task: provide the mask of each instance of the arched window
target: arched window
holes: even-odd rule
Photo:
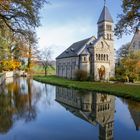
[[[107,39],[109,39],[109,34],[107,34]]]
[[[103,60],[103,54],[101,54],[101,60]]]
[[[84,55],[84,61],[86,61],[86,57]]]
[[[102,49],[104,47],[104,43],[102,41],[101,43]]]
[[[110,33],[110,39],[112,39],[112,35]]]
[[[134,41],[133,46],[134,49],[136,44],[136,43]]]
[[[101,60],[101,55],[99,53],[99,60]]]
[[[109,103],[108,105],[108,109],[110,109]]]
[[[106,55],[106,59],[108,62],[108,55]]]
[[[106,60],[105,57],[105,53],[104,56],[104,62]]]
[[[106,29],[109,31],[113,30],[112,29],[112,26],[110,25],[106,25]]]
[[[98,54],[96,54],[96,60],[98,60]]]

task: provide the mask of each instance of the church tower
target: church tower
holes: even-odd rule
[[[111,15],[106,5],[107,4],[105,4],[102,11],[97,24],[98,24],[98,38],[101,37],[103,37],[106,41],[106,43],[107,41],[109,45],[111,42],[113,46],[113,20]]]
[[[107,44],[108,44],[110,52],[108,55],[109,55],[109,70],[110,68],[109,73],[109,77],[114,77],[115,75],[115,57],[114,42],[114,26],[113,28],[114,23],[111,15],[107,6],[106,5],[106,0],[105,1],[105,3],[102,11],[97,23],[98,25],[98,38],[101,38],[102,37]]]

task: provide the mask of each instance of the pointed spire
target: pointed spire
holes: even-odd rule
[[[99,19],[98,22],[99,23],[106,21],[113,23],[113,20],[111,15],[106,5],[106,0],[104,0],[104,7],[101,14]]]
[[[104,0],[104,6],[106,6],[106,0]]]

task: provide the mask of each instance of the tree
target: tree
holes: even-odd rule
[[[130,43],[127,43],[123,45],[122,44],[121,48],[118,49],[116,53],[117,53],[117,59],[121,59],[128,56],[129,55],[129,51]]]
[[[51,55],[52,53],[50,49],[48,48],[49,49],[44,49],[44,50],[40,52],[39,60],[41,61],[43,67],[45,72],[45,77],[47,74],[48,68],[50,67],[54,69],[52,64],[51,61]]]
[[[37,41],[36,32],[35,34],[34,29],[40,25],[39,9],[40,10],[42,6],[46,3],[49,3],[45,0],[27,0],[29,1],[23,0],[0,0],[0,23],[1,21],[0,28],[0,59],[4,61],[17,61],[17,62],[25,60],[27,58],[28,60],[28,65],[27,65],[30,72],[31,62],[33,58],[34,60],[36,56],[33,55],[37,53],[37,51],[36,47]],[[26,54],[26,58],[25,57]]]
[[[4,31],[2,29],[0,32],[0,58],[1,62],[0,67],[1,65],[1,71],[4,70],[13,70],[18,68],[18,70],[20,66],[21,56],[22,50],[20,49],[24,47],[22,46],[28,41],[23,42],[23,38],[25,41],[25,37],[24,39],[23,36],[18,35],[18,36],[14,34],[5,26]]]
[[[39,51],[38,52],[38,48],[36,44],[37,44],[37,40],[36,33],[32,31],[28,31],[28,35],[25,39],[23,36],[16,36],[16,42],[14,47],[13,45],[13,58],[18,60],[24,64],[24,66],[26,62],[27,65],[26,65],[28,72],[31,72],[32,61],[36,59],[37,59]]]
[[[20,69],[21,63],[19,61],[15,60],[3,60],[2,63],[2,69],[6,71],[15,70],[16,69]]]
[[[140,52],[137,51],[137,52],[132,53],[128,55],[129,56],[122,58],[124,59],[121,59],[120,63],[116,68],[116,77],[120,77],[125,79],[127,81],[139,80],[140,76]]]
[[[27,32],[28,34],[28,30],[33,29],[36,27],[37,27],[41,24],[40,23],[39,11],[44,4],[45,3],[48,1],[44,0],[1,0],[0,3],[0,20],[1,24],[0,28],[2,29],[5,24],[11,31],[12,31],[16,33],[20,33],[21,34],[26,35]]]
[[[116,23],[115,31],[115,35],[119,36],[117,37],[122,37],[122,35],[123,33],[128,34],[135,30],[136,27],[140,21],[140,0],[123,0],[123,2],[122,6],[123,12],[122,14],[118,15],[119,20],[117,24]]]

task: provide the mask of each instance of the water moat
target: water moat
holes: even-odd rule
[[[6,84],[1,87],[0,94],[0,140],[46,140],[44,139],[53,140],[93,140],[140,140],[140,103],[133,101],[120,98],[102,93],[98,93],[81,91],[39,83],[31,79],[22,78],[12,79],[6,79]]]

